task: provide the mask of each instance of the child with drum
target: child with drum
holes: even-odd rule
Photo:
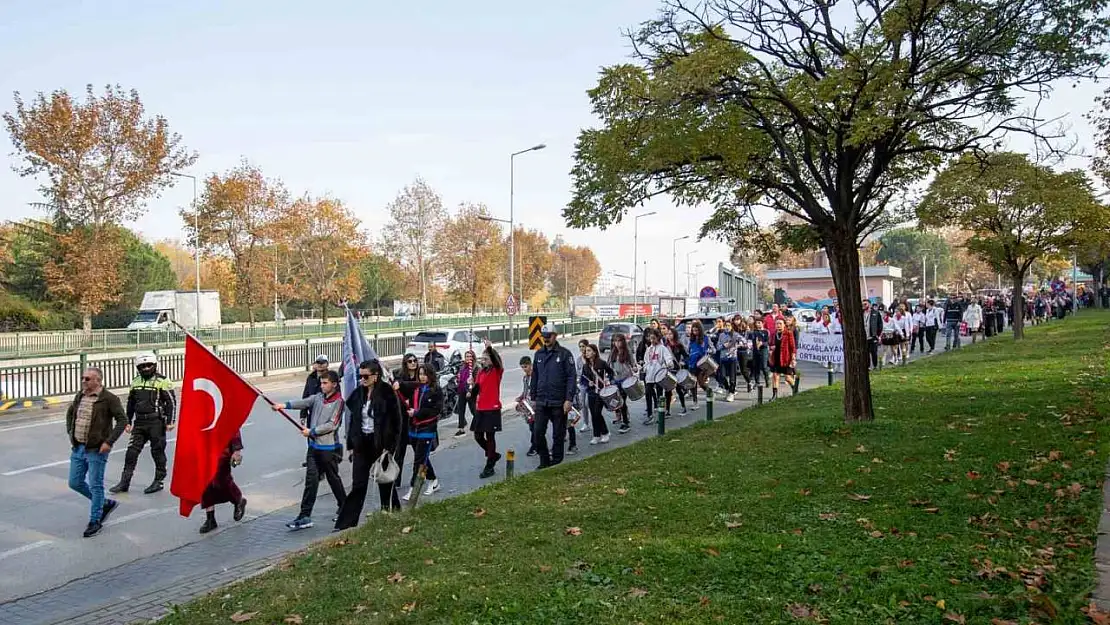
[[[534,408],[528,398],[532,373],[532,358],[526,355],[521,357],[519,363],[522,373],[522,390],[515,400],[517,412],[524,416],[529,427],[530,434],[529,438],[530,446],[526,454],[529,458],[535,456],[537,453],[534,442],[534,425],[535,417]]]
[[[647,382],[647,405],[649,413],[643,425],[651,425],[655,420],[655,407],[665,402],[665,394],[660,386],[659,381],[669,374],[674,362],[673,353],[662,343],[660,331],[649,328],[645,333],[645,340],[649,343],[645,351],[645,378]]]
[[[587,404],[590,415],[593,435],[590,441],[591,445],[608,443],[610,439],[607,425],[603,415],[603,406],[615,410],[618,404],[623,402],[620,393],[619,387],[613,384],[614,376],[613,370],[599,355],[599,350],[596,345],[588,344],[585,349],[584,354],[583,367],[580,373],[580,380],[587,386]]]
[[[615,411],[614,424],[619,424],[618,433],[624,434],[630,431],[628,403],[629,399],[626,386],[635,386],[641,384],[637,374],[625,335],[618,333],[613,336],[612,349],[609,356],[609,365],[613,372],[613,376],[621,399],[620,405]]]
[[[695,412],[698,408],[697,393],[698,386],[707,393],[711,393],[708,383],[708,377],[716,372],[717,366],[710,353],[711,344],[700,321],[695,319],[691,323],[688,331],[689,343],[689,351],[688,366],[691,373],[697,375],[697,384],[692,390],[692,407]]]
[[[663,344],[672,352],[673,362],[670,371],[676,375],[676,387],[674,392],[670,391],[665,391],[666,407],[666,415],[670,416],[673,397],[676,392],[680,405],[679,416],[685,416],[687,412],[685,399],[688,386],[684,381],[692,375],[684,368],[688,358],[686,350],[673,328],[665,325],[662,330],[663,338]]]

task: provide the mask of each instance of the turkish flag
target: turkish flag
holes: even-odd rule
[[[260,393],[245,381],[210,350],[191,335],[187,334],[177,439],[170,492],[180,500],[180,515],[188,517],[217,471],[218,462],[231,440],[239,431],[248,417]]]

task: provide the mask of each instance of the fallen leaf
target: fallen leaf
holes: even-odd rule
[[[914,565],[914,561],[907,559],[899,562],[898,565],[899,568],[912,568]]]
[[[860,444],[855,448],[856,453],[864,453],[868,450],[867,449],[864,445]]]
[[[231,621],[237,623],[241,623],[249,621],[253,619],[259,612],[247,612],[245,613],[241,610],[231,615],[230,618]]]
[[[413,530],[413,526],[406,526],[402,528],[401,533],[404,534],[409,534]]]
[[[973,471],[969,471],[965,474],[968,480],[977,480],[981,478],[980,474],[976,471],[971,470]]]
[[[407,577],[398,571],[389,576],[387,580],[392,583],[400,583]]]
[[[623,496],[627,494],[627,489],[622,488],[618,488],[613,491],[615,494]]]
[[[1004,473],[1008,472],[1010,468],[1011,463],[1007,461],[1001,461],[995,465],[998,470]]]
[[[871,462],[875,464],[881,464],[885,462],[880,458],[876,457],[872,458]]]
[[[703,607],[708,606],[710,602],[710,601],[709,597],[705,596],[701,596],[699,599],[699,605]]]
[[[284,619],[284,623],[287,623],[291,625],[301,625],[303,622],[303,617],[299,615],[294,614],[288,616]]]
[[[1057,450],[1051,450],[1048,455],[1048,461],[1055,461],[1059,460],[1061,456],[1061,452]]]
[[[417,605],[417,604],[414,600],[413,602],[405,603],[402,608],[402,611],[406,613],[410,613],[414,611]]]
[[[939,512],[939,508],[933,507],[929,508],[925,508],[922,510],[926,513],[931,514],[935,514]]]
[[[425,565],[434,565],[434,560],[432,559],[425,559],[424,562]]]
[[[807,496],[811,495],[811,489],[807,488],[799,490],[799,494],[803,496]]]
[[[952,612],[948,612],[944,614],[944,620],[962,625],[966,624],[966,618],[962,615]]]
[[[361,605],[356,605],[354,609],[355,613],[360,613],[366,610],[367,609],[365,606]]]
[[[788,613],[793,617],[800,620],[804,619],[817,620],[819,619],[819,615],[816,609],[804,604],[795,603],[788,606],[787,609]]]
[[[647,595],[648,591],[645,589],[636,587],[632,587],[627,593],[628,597],[633,598],[641,598]]]
[[[704,552],[709,555],[713,557],[715,557],[720,556],[720,552],[716,549],[711,547],[705,549]]]
[[[725,526],[728,530],[735,529],[741,527],[742,522],[736,521],[726,521]]]
[[[819,513],[819,520],[835,520],[839,515],[839,513],[832,512],[834,513]]]
[[[936,607],[940,609],[945,609],[945,600],[942,599],[936,602]]]
[[[486,514],[486,510],[482,508],[476,508],[472,513],[475,518],[480,518],[485,516]]]
[[[582,534],[582,530],[578,527],[569,527],[565,529],[565,535],[579,536]]]
[[[881,538],[885,535],[880,531],[876,530],[871,532],[870,535],[873,538]]]
[[[564,497],[561,501],[562,505],[563,504],[569,503],[572,499],[572,498],[568,496],[569,497]]]
[[[553,567],[546,565],[540,565],[538,570],[542,573],[547,573],[551,571]]]
[[[1037,486],[1041,483],[1039,481],[1032,479],[1026,479],[1022,481],[1024,482],[1023,483],[1029,486]]]
[[[857,494],[859,493],[854,493],[847,496],[851,499],[855,501],[867,501],[871,499],[871,495]]]
[[[1006,620],[996,617],[991,619],[991,625],[1018,625],[1017,621],[1010,620]]]
[[[1078,483],[1072,483],[1067,489],[1073,494],[1078,495],[1083,489],[1082,485]]]

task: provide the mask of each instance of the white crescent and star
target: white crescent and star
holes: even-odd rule
[[[214,407],[214,416],[212,421],[209,426],[205,427],[200,431],[208,431],[215,428],[222,413],[223,403],[222,393],[216,383],[209,379],[205,378],[196,378],[193,382],[193,389],[210,395],[213,401]]]

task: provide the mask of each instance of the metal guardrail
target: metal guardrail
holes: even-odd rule
[[[150,349],[161,349],[183,345],[184,333],[177,329],[137,330],[112,329],[108,330],[94,330],[88,334],[80,330],[51,332],[0,333],[0,359],[40,356],[40,357],[93,352]],[[341,317],[337,322],[324,324],[238,325],[199,330],[195,335],[206,343],[219,344],[316,338],[343,335],[345,321]],[[360,323],[365,333],[372,333],[456,327],[467,328],[472,326],[507,323],[509,319],[505,315],[485,317],[468,315],[440,318],[422,318]],[[554,320],[566,317],[565,313],[547,313]]]
[[[127,388],[135,375],[133,357],[117,355],[91,356],[82,352],[71,360],[46,364],[19,365],[0,368],[0,395],[8,403],[71,395],[80,391],[80,375],[86,367],[95,366],[103,370],[106,387],[112,389]],[[209,343],[226,363],[241,374],[247,376],[268,375],[308,369],[317,355],[326,353],[333,363],[341,359],[342,338],[327,340],[306,340],[278,345],[263,344],[243,347],[224,347],[214,343]],[[488,324],[476,325],[475,332],[496,345],[506,346],[528,341],[528,329],[526,319],[512,326]],[[366,335],[381,359],[403,355],[410,335],[406,333],[390,335]],[[181,381],[184,373],[184,351],[178,347],[171,353],[159,354],[159,370],[172,380]],[[585,334],[600,331],[611,319],[555,322],[562,334]]]

